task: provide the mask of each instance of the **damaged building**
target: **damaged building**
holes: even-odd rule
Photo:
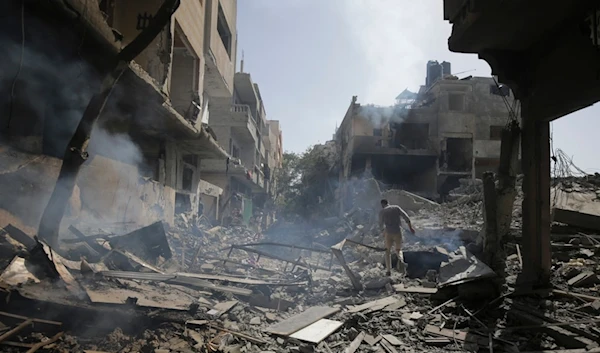
[[[436,199],[459,185],[458,180],[464,178],[480,178],[483,172],[497,168],[499,161],[502,128],[509,122],[509,108],[513,103],[511,91],[491,77],[467,77],[459,79],[451,74],[450,63],[431,61],[427,63],[426,84],[416,93],[406,90],[399,95],[394,106],[384,107],[357,104],[357,97],[353,97],[351,104],[336,134],[336,140],[340,148],[341,168],[342,202],[346,199],[349,193],[345,185],[354,178],[372,176],[382,184],[398,189],[406,190],[425,197]]]
[[[231,156],[227,161],[215,159],[205,161],[201,168],[204,180],[223,189],[220,205],[221,211],[220,218],[239,213],[247,223],[258,208],[272,214],[270,203],[274,195],[274,170],[281,166],[283,154],[282,145],[282,136],[279,121],[267,120],[265,106],[258,84],[254,83],[249,73],[239,72],[234,75],[234,83],[232,96],[215,99],[211,102],[212,114],[211,126],[220,144]]]
[[[201,193],[218,197],[218,188],[201,181],[200,171],[203,160],[227,160],[228,152],[219,145],[209,124],[217,123],[212,102],[232,95],[236,57],[236,28],[237,2],[233,0],[212,0],[200,1],[182,0],[170,23],[131,64],[116,86],[91,138],[90,157],[83,166],[67,214],[72,222],[128,224],[134,227],[160,220],[173,224],[174,214],[181,212],[198,213]],[[99,90],[101,81],[120,49],[132,41],[150,22],[160,5],[161,1],[132,1],[112,0],[92,1],[69,0],[65,1],[3,1],[3,13],[9,14],[0,34],[6,58],[1,77],[0,125],[3,167],[0,177],[0,207],[24,221],[27,226],[36,227],[58,174],[66,146],[91,96]]]

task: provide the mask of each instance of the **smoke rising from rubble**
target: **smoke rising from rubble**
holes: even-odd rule
[[[14,147],[30,152],[46,154],[62,158],[67,145],[77,126],[90,99],[99,88],[101,78],[95,70],[81,58],[79,53],[55,49],[61,47],[60,38],[49,37],[42,40],[28,33],[46,33],[45,25],[27,17],[26,45],[22,46],[20,33],[11,37],[9,33],[0,34],[0,45],[5,51],[4,69],[0,73],[0,108],[2,112],[0,131],[6,131],[9,122],[8,117],[12,115],[8,132]],[[136,167],[142,167],[143,157],[139,148],[126,133],[114,133],[106,129],[102,122],[125,115],[115,104],[123,93],[117,85],[111,96],[99,123],[94,127],[89,147],[90,158],[83,166],[89,166],[97,156],[105,156]],[[9,204],[1,204],[14,214],[31,213],[28,225],[36,227],[56,179],[46,181],[40,174],[20,172],[17,179],[13,176],[10,180],[14,189],[28,187],[30,192],[20,194],[12,210]],[[119,189],[113,204],[126,204],[132,199],[139,199],[139,189],[130,186],[139,182],[139,177],[126,168],[120,168],[115,164],[112,171]],[[41,173],[47,173],[60,167],[46,156],[39,160]],[[121,214],[117,220],[97,217],[86,211],[86,222],[123,222],[126,215]],[[19,165],[24,165],[17,158],[34,159],[31,155],[18,153],[10,162]],[[11,103],[11,89],[17,72],[19,72],[14,91],[14,98]],[[16,23],[14,28],[20,28],[20,23]],[[94,187],[103,188],[98,182]],[[85,211],[84,199],[81,211]],[[0,165],[5,170],[10,166]]]
[[[387,123],[401,123],[405,120],[407,111],[394,106],[379,106],[368,104],[370,105],[361,105],[361,115],[373,122],[374,126],[381,126]]]

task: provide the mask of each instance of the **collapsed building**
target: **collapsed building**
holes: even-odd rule
[[[394,188],[403,189],[429,198],[436,199],[459,185],[458,180],[462,178],[480,178],[485,171],[496,169],[499,163],[501,131],[509,121],[509,107],[513,105],[513,98],[507,86],[499,85],[495,79],[490,77],[467,77],[460,79],[450,74],[450,63],[431,61],[427,64],[426,84],[416,93],[406,90],[399,95],[395,106],[385,107],[358,104],[355,96],[335,136],[341,152],[340,180],[343,195],[349,194],[344,185],[353,178],[362,178],[365,173]]]

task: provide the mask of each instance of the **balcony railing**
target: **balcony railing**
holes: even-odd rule
[[[255,118],[249,105],[241,104],[234,104],[230,106],[230,111],[234,113],[240,113],[244,114],[249,117],[252,122],[253,125],[256,129],[257,125]]]

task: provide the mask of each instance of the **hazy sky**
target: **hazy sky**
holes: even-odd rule
[[[284,150],[301,152],[311,145],[331,139],[337,125],[341,122],[353,95],[357,95],[359,104],[391,105],[396,95],[406,88],[416,91],[425,79],[425,67],[428,60],[448,61],[452,63],[452,71],[459,76],[487,76],[491,74],[489,65],[475,55],[451,53],[446,47],[451,28],[450,23],[443,21],[442,0],[411,1],[407,0],[238,0],[238,61],[244,55],[244,71],[251,73],[253,79],[260,87],[268,118],[282,121]],[[552,125],[554,148],[559,148],[574,158],[575,164],[589,172],[600,170],[595,151],[600,145],[600,120],[595,118],[600,112],[598,105],[555,121]]]

